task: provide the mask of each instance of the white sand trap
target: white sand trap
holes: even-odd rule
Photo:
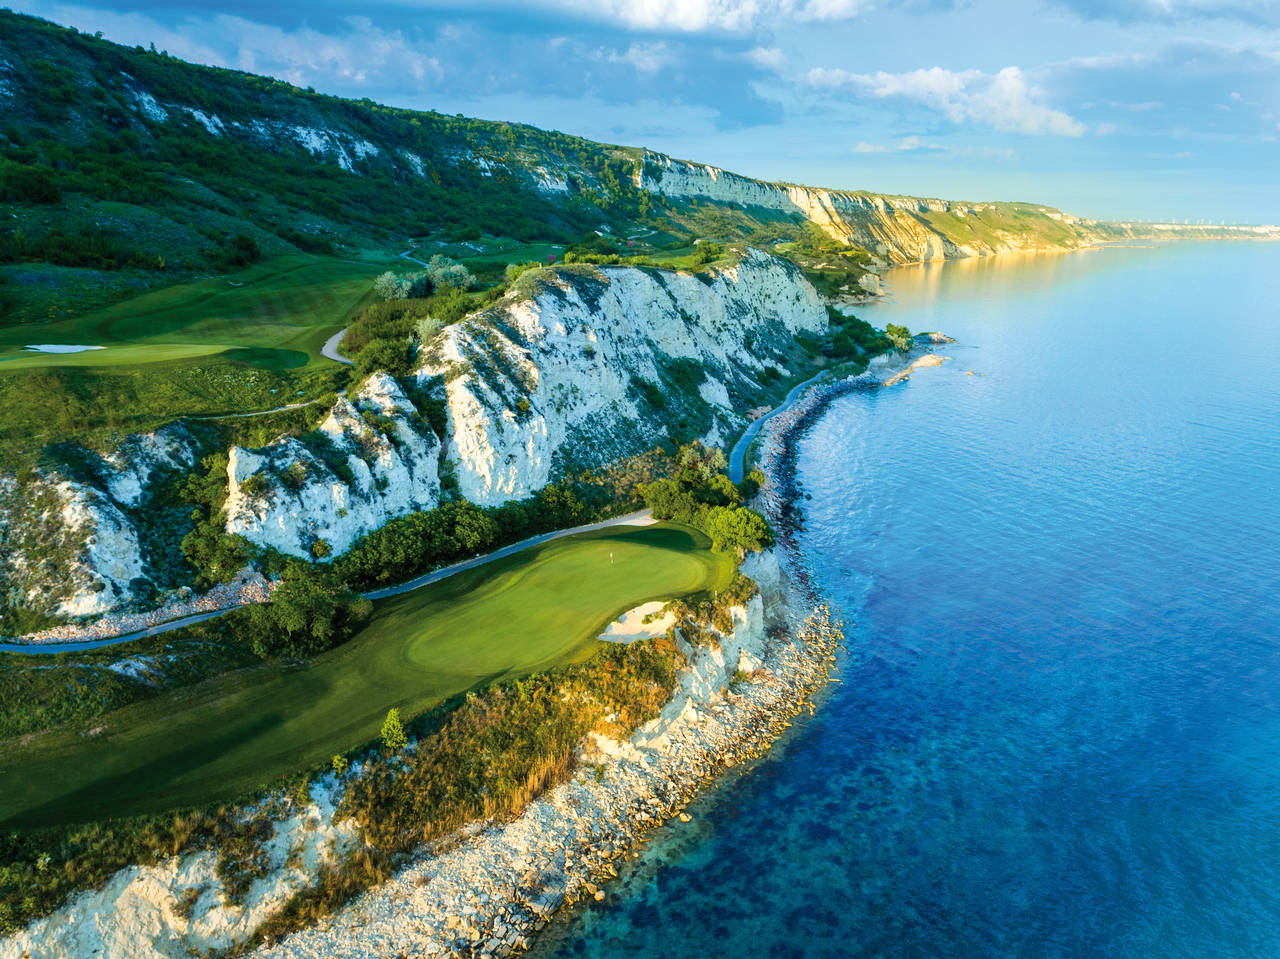
[[[103,346],[89,345],[55,344],[37,344],[24,346],[24,350],[37,352],[59,354],[66,354],[105,349]]]
[[[675,615],[671,611],[645,624],[645,617],[659,612],[667,604],[662,601],[653,601],[637,607],[629,611],[608,627],[604,633],[599,636],[601,640],[620,643],[629,643],[665,634],[669,628],[675,624]]]

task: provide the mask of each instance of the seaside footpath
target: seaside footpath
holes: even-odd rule
[[[760,465],[767,479],[756,503],[773,523],[779,543],[772,551],[749,557],[741,568],[760,591],[732,611],[730,629],[706,628],[712,642],[691,646],[676,632],[676,640],[688,660],[674,695],[659,715],[623,742],[590,733],[573,777],[537,798],[515,820],[475,822],[446,839],[424,846],[389,880],[357,897],[331,917],[248,953],[266,959],[412,955],[437,956],[505,956],[525,950],[557,911],[583,899],[602,900],[621,860],[634,855],[646,832],[683,813],[694,796],[724,770],[762,755],[800,713],[814,711],[814,695],[828,682],[844,640],[842,625],[823,602],[795,546],[801,524],[794,471],[798,440],[833,398],[850,391],[875,388],[903,370],[920,366],[918,353],[879,362],[863,376],[813,387],[770,421],[762,432]],[[59,957],[153,959],[242,950],[254,931],[322,868],[363,842],[353,823],[333,818],[345,781],[361,773],[357,765],[341,781],[330,773],[311,785],[310,803],[296,806],[267,843],[268,868],[234,904],[219,894],[215,854],[205,850],[152,866],[123,869],[98,890],[82,893],[53,914],[0,942],[0,959]]]

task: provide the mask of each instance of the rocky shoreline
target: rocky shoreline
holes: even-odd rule
[[[735,614],[735,627],[714,650],[684,648],[691,661],[678,693],[661,715],[623,743],[592,734],[576,776],[542,796],[512,823],[477,825],[449,849],[428,854],[327,921],[253,954],[263,959],[291,959],[407,953],[448,956],[504,956],[527,949],[557,911],[584,899],[603,900],[620,861],[640,855],[635,849],[647,832],[678,816],[687,820],[684,808],[723,771],[764,754],[803,710],[813,711],[815,695],[828,683],[844,641],[842,626],[824,603],[795,541],[803,526],[795,470],[799,441],[836,397],[899,381],[905,372],[941,361],[923,348],[879,363],[860,376],[811,388],[765,426],[760,466],[767,481],[756,502],[773,524],[779,542],[770,556],[748,560],[742,570],[759,584],[761,595]],[[714,689],[714,682],[731,676],[749,678]],[[936,334],[930,344],[948,340]]]
[[[778,547],[769,557],[749,559],[742,570],[760,586],[761,595],[735,614],[735,627],[714,650],[684,648],[691,661],[680,690],[662,714],[624,744],[593,734],[583,753],[579,772],[569,781],[547,792],[512,823],[481,825],[446,851],[428,854],[327,921],[254,953],[262,959],[381,955],[404,952],[426,955],[503,956],[525,950],[558,910],[583,899],[602,900],[621,860],[638,856],[635,847],[649,831],[678,815],[722,771],[763,755],[801,712],[814,709],[814,695],[828,682],[844,640],[842,625],[821,599],[795,547],[800,516],[791,502],[797,494],[793,471],[798,440],[836,395],[880,385],[886,370],[868,376],[810,389],[794,407],[768,423],[762,467],[767,479],[759,500],[778,532]],[[742,675],[749,681],[712,688],[706,680]]]

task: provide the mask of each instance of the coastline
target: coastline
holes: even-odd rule
[[[691,658],[678,690],[659,718],[644,725],[625,743],[591,733],[577,773],[533,802],[520,817],[507,824],[472,824],[448,851],[422,857],[326,921],[252,954],[263,959],[300,959],[317,956],[376,955],[406,950],[428,955],[504,956],[529,948],[558,911],[584,899],[605,900],[607,882],[619,875],[614,863],[639,856],[635,849],[649,831],[678,816],[687,821],[683,810],[726,770],[764,755],[827,686],[844,641],[841,622],[832,618],[798,549],[797,534],[803,527],[795,468],[800,441],[836,397],[902,382],[913,370],[942,363],[928,348],[951,339],[934,333],[910,353],[882,357],[860,376],[832,382],[811,382],[761,427],[761,468],[767,480],[756,502],[774,526],[778,544],[767,554],[747,559],[741,569],[761,590],[745,607],[734,608],[734,630],[721,636],[717,650],[682,647]],[[714,680],[745,673],[750,683],[715,690]]]
[[[919,351],[883,359],[858,378],[813,385],[763,427],[761,464],[767,481],[756,503],[773,522],[778,541],[775,550],[750,557],[742,566],[760,592],[733,610],[730,629],[708,629],[712,643],[692,646],[676,634],[688,664],[662,713],[621,742],[591,732],[569,779],[547,790],[513,820],[474,822],[446,839],[420,847],[388,880],[360,894],[332,915],[251,953],[270,958],[408,954],[504,956],[528,948],[557,911],[585,898],[604,899],[604,886],[649,831],[682,812],[718,774],[764,754],[829,681],[844,639],[838,622],[832,620],[798,551],[796,537],[802,526],[794,467],[800,438],[838,395],[877,387],[912,364]],[[0,956],[134,957],[146,959],[242,949],[253,933],[324,868],[363,842],[353,823],[333,821],[343,785],[331,774],[312,784],[308,804],[294,804],[266,844],[271,868],[253,883],[241,904],[228,904],[219,896],[215,854],[205,850],[157,864],[123,869],[98,890],[82,893],[53,913],[0,942]]]

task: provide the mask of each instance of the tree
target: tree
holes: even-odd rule
[[[728,506],[736,504],[739,499],[739,489],[724,473],[715,473],[698,494],[699,499],[712,506]]]
[[[712,538],[713,549],[719,552],[733,552],[741,558],[748,552],[757,552],[773,544],[772,532],[764,518],[753,510],[743,507],[713,507],[707,515],[706,532]]]
[[[904,326],[893,324],[888,324],[885,329],[885,333],[896,349],[906,352],[912,349],[914,345],[913,338],[908,328]]]
[[[388,271],[377,277],[374,282],[374,293],[385,300],[402,300],[408,297],[412,281],[411,277],[398,275]]]
[[[285,568],[284,574],[269,603],[247,607],[247,636],[256,655],[265,658],[275,655],[310,656],[336,645],[348,637],[372,612],[372,602],[348,589],[331,566],[314,566],[298,561],[291,561]]]
[[[646,484],[641,484],[637,490],[656,519],[688,523],[692,518],[695,504],[690,494],[682,488],[681,484],[676,479],[665,478]]]
[[[397,753],[404,749],[407,745],[407,737],[402,725],[398,708],[390,708],[381,728],[381,739],[388,752]]]

